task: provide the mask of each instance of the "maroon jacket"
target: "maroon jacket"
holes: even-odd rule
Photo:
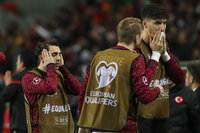
[[[165,69],[168,76],[174,83],[179,84],[184,82],[185,78],[185,76],[184,71],[183,71],[172,57],[172,55],[168,49],[168,53],[170,56],[170,60],[164,63],[165,65]],[[136,110],[133,113],[129,114],[128,119],[127,125],[125,127],[120,133],[137,133],[136,119],[136,115],[137,109],[136,111],[137,105],[135,101],[131,101],[130,108],[130,110]],[[136,52],[141,54],[141,50],[139,49],[136,50]],[[149,64],[146,69],[147,71],[148,69]]]
[[[155,61],[150,59],[147,65],[142,64],[144,63],[146,64],[143,57],[138,57],[132,62],[131,73],[131,81],[133,86],[132,87],[133,91],[136,92],[136,95],[134,95],[132,101],[130,101],[130,113],[128,117],[128,121],[126,127],[120,132],[123,133],[135,133],[137,132],[136,121],[136,115],[137,109],[136,96],[141,102],[146,103],[148,103],[156,99],[159,92],[159,90],[149,93],[150,89],[149,91],[148,85],[144,88],[138,88],[137,84],[143,84],[143,80],[140,78],[137,77],[141,77],[142,73],[143,74],[147,77],[148,84],[149,84],[153,77],[156,71],[157,65],[158,67],[158,62]],[[184,73],[176,63],[174,59],[172,58],[167,62],[166,61],[165,66],[168,76],[176,83],[180,83],[184,81]],[[88,65],[86,72],[83,83],[83,87],[80,95],[79,102],[79,113],[81,112],[82,104],[83,104],[85,91],[89,77],[90,73],[90,68]],[[119,46],[112,47],[116,49],[129,50],[124,47],[120,46]],[[141,53],[140,49],[135,52],[140,53]],[[171,58],[171,53],[170,56]]]
[[[24,92],[29,103],[30,104],[36,103],[37,100],[39,95],[44,94],[53,94],[56,92],[58,80],[58,76],[56,72],[54,64],[51,64],[47,65],[47,72],[42,71],[36,68],[40,73],[42,76],[42,78],[32,73],[28,73],[23,76],[22,80],[22,84]],[[60,69],[64,77],[66,88],[66,92],[69,94],[75,95],[79,95],[80,89],[81,91],[81,86],[79,82],[74,77],[63,65]],[[36,105],[32,110],[32,122],[37,122],[38,113],[38,109]],[[32,128],[33,132],[34,133],[39,133],[39,130],[37,126]]]
[[[135,112],[136,110],[135,98],[137,97],[142,103],[148,103],[154,100],[158,97],[160,91],[159,88],[156,88],[152,90],[149,89],[149,84],[152,79],[152,78],[156,71],[157,65],[158,67],[158,62],[157,62],[154,60],[150,60],[147,66],[144,64],[146,64],[143,57],[140,56],[133,60],[131,67],[131,73],[130,77],[132,85],[133,92],[136,93],[132,96],[133,100],[133,104],[132,102],[131,105],[133,108],[131,108],[131,112]],[[90,68],[88,65],[86,72],[83,83],[83,85],[79,100],[79,114],[81,111],[82,106],[84,99],[84,97],[90,73]],[[120,46],[115,46],[114,49],[124,50],[128,50],[127,48]],[[129,123],[133,123],[135,125],[135,115],[129,115],[131,116],[130,119],[134,119],[134,120]],[[144,83],[143,76],[147,77],[148,80]],[[141,89],[141,84],[143,85]],[[129,113],[132,114],[136,114],[134,113]]]

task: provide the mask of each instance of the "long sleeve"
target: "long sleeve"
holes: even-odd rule
[[[151,56],[151,58],[148,62],[147,65],[145,62],[146,66],[145,70],[145,74],[148,80],[148,83],[150,83],[153,78],[154,74],[155,75],[158,65],[158,63],[160,56],[156,55],[151,55],[155,57],[152,58]],[[135,52],[141,54],[142,54],[142,53],[141,49],[137,48],[136,50],[135,48]],[[157,58],[157,60],[153,59],[156,58]]]
[[[22,79],[22,85],[25,93],[34,94],[54,94],[56,92],[57,86],[58,76],[54,68],[55,67],[50,67],[52,68],[47,68],[47,72],[46,73],[47,77],[44,79],[32,73],[29,73],[25,74],[23,78]]]
[[[47,66],[47,72],[41,72],[45,78],[42,78],[38,76],[37,75],[32,73],[28,73],[23,76],[22,81],[21,81],[24,92],[27,99],[30,105],[31,104],[36,103],[37,99],[38,101],[38,96],[42,94],[44,95],[47,94],[52,94],[56,93],[58,80],[58,74],[56,73],[55,66],[54,64],[50,64],[48,65]],[[38,118],[38,106],[36,106],[32,108],[32,122],[37,122]],[[39,130],[37,127],[33,127],[34,132],[39,132]]]
[[[12,81],[8,84],[10,85],[5,86],[1,94],[1,99],[2,97],[3,102],[8,102],[15,99],[15,98],[18,93],[24,91],[22,90],[21,81],[23,74],[24,76],[25,71],[23,71],[21,72],[16,74],[12,77]]]
[[[11,82],[6,86],[4,88],[2,92],[0,97],[2,98],[3,102],[6,102],[13,101],[17,98],[16,97],[18,94],[23,92],[22,88],[21,83],[22,76],[26,73],[27,70],[26,69],[21,72],[15,74],[12,78]]]
[[[60,70],[64,76],[65,83],[67,88],[67,92],[70,94],[75,95],[79,95],[81,90],[81,85],[77,79],[72,75],[66,67],[62,66],[60,69]]]
[[[84,97],[87,85],[90,73],[90,69],[89,64],[87,67],[85,76],[83,81],[82,88],[79,98],[78,107],[78,114],[80,114],[82,107],[84,99]]]
[[[170,60],[166,62],[165,63],[165,68],[166,72],[169,77],[174,83],[179,84],[184,83],[185,79],[185,75],[184,72],[176,62],[172,56],[172,55],[169,50],[168,52],[170,56]]]
[[[21,88],[20,82],[19,80],[19,84],[17,83],[12,83],[5,87],[2,92],[1,95],[1,99],[2,97],[3,102],[7,102],[13,99],[16,94],[19,90],[17,89]]]
[[[159,88],[150,89],[149,86],[149,82],[150,84],[151,79],[147,79],[150,77],[155,73],[157,65],[154,61],[150,61],[150,62],[146,71],[146,67],[144,59],[141,57],[137,57],[133,62],[131,68],[131,79],[132,87],[137,96],[138,100],[145,104],[146,103],[152,102],[154,100],[158,97],[160,91]],[[149,72],[146,72],[147,71]]]
[[[147,65],[146,66],[145,70],[145,74],[148,80],[148,83],[149,85],[152,80],[156,72],[158,66],[158,62],[154,60],[150,59]]]

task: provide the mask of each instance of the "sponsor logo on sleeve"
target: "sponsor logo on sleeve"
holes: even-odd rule
[[[142,79],[144,84],[147,85],[148,85],[148,80],[144,75]]]
[[[40,83],[41,79],[37,77],[36,76],[33,80],[33,84],[37,85],[38,84]]]

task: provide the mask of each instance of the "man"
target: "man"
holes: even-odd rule
[[[172,86],[170,89],[169,102],[170,100],[170,117],[168,122],[170,129],[170,133],[199,133],[200,131],[200,126],[199,128],[200,122],[200,108],[197,96],[193,92],[191,89],[192,88],[187,87],[183,84],[172,84]]]
[[[3,121],[4,113],[4,105],[2,100],[0,98],[0,132],[2,132]],[[4,64],[6,60],[6,55],[5,57],[4,53],[0,52],[0,67]],[[2,92],[3,88],[4,87],[0,86],[0,94]]]
[[[163,48],[159,39],[159,32],[156,33],[151,43],[151,47],[154,52],[150,60],[146,71],[146,66],[143,58],[133,50],[141,41],[140,35],[142,30],[141,20],[134,18],[130,17],[123,20],[118,24],[117,30],[118,42],[117,46],[108,49],[103,51],[98,52],[94,57],[90,65],[88,66],[84,80],[83,87],[80,97],[79,105],[80,117],[78,123],[79,128],[79,133],[85,132],[100,133],[104,133],[119,132],[126,125],[129,107],[129,102],[136,97],[144,104],[151,102],[157,98],[162,91],[157,87],[150,89],[148,87],[150,78],[149,80],[147,77],[152,77],[155,73],[160,56],[163,51]],[[131,132],[136,132],[136,128]]]
[[[200,68],[199,70],[200,66],[200,63],[199,62],[197,63],[193,63],[188,65],[187,68],[186,77],[185,82],[186,86],[190,87],[194,92],[196,95],[198,99],[199,107],[200,105]],[[193,117],[195,120],[196,122],[191,126],[197,127],[199,128],[197,128],[195,128],[195,133],[196,133],[200,132],[200,127],[199,127],[200,123],[200,118],[199,116],[197,117]],[[200,110],[199,108],[198,114],[200,114]]]
[[[6,102],[10,102],[10,125],[11,133],[27,133],[27,129],[25,111],[24,102],[24,98],[23,91],[21,83],[22,76],[29,70],[36,66],[36,60],[33,55],[34,55],[34,52],[32,50],[26,49],[22,49],[19,54],[17,59],[16,68],[16,72],[14,76],[12,78],[11,71],[6,71],[4,78],[5,85],[6,85],[2,92],[0,97],[3,101],[4,103]]]
[[[153,87],[154,83],[154,81],[158,80],[159,84],[160,85],[164,88],[165,92],[163,96],[148,104],[144,104],[140,102],[139,101],[138,108],[138,124],[139,132],[142,133],[167,133],[169,132],[169,128],[167,125],[167,120],[169,117],[169,94],[168,96],[169,90],[169,77],[174,83],[178,84],[184,81],[184,74],[181,68],[179,67],[171,56],[169,50],[167,51],[165,34],[163,37],[164,39],[163,43],[164,47],[164,49],[162,55],[162,61],[159,62],[158,68],[154,77],[150,84],[150,87]],[[140,51],[144,58],[145,58],[146,64],[149,60],[150,55],[151,57],[152,51],[149,46],[150,42],[155,34],[159,31],[163,34],[165,33],[167,20],[168,20],[168,14],[166,10],[159,5],[155,4],[149,4],[144,7],[142,13],[143,24],[142,41],[140,45]]]
[[[189,64],[187,67],[186,77],[186,81],[184,82],[186,82],[186,86],[189,86],[196,94],[199,100],[199,104],[200,102],[200,63],[192,63],[194,64]]]
[[[22,82],[23,90],[24,88],[25,98],[27,99],[26,106],[26,112],[28,123],[28,128],[29,132],[36,133],[66,133],[74,133],[74,125],[73,120],[70,109],[69,102],[67,98],[67,94],[79,95],[79,90],[81,86],[77,80],[73,76],[64,66],[64,63],[61,51],[58,42],[45,42],[41,43],[37,46],[35,51],[37,55],[39,63],[38,67],[30,71],[23,77]],[[28,102],[29,108],[27,107]]]

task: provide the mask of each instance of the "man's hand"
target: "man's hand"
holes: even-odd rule
[[[4,77],[3,78],[6,86],[9,85],[12,80],[12,75],[11,71],[7,70],[9,71],[6,71]]]
[[[162,53],[163,55],[166,51],[167,53],[168,44],[167,46],[166,35],[162,38],[163,48],[163,53]]]
[[[41,64],[42,62],[43,67],[47,67],[46,66],[51,63],[55,63],[51,54],[45,49],[43,49],[42,54],[42,59]]]
[[[165,93],[165,92],[164,88],[160,85],[159,84],[159,80],[155,80],[154,83],[154,87],[158,87],[160,89],[160,93],[159,97],[163,97]]]
[[[163,53],[164,49],[164,44],[163,43],[165,38],[163,36],[161,40],[160,41],[160,36],[161,32],[159,31],[157,31],[154,36],[153,39],[150,39],[150,46],[152,51],[155,51],[160,53],[161,55]]]
[[[163,87],[161,86],[155,86],[158,87],[160,89],[160,93],[159,97],[164,97],[165,95],[165,91]]]
[[[64,64],[64,60],[62,54],[60,56],[61,59],[60,66],[63,66]]]

